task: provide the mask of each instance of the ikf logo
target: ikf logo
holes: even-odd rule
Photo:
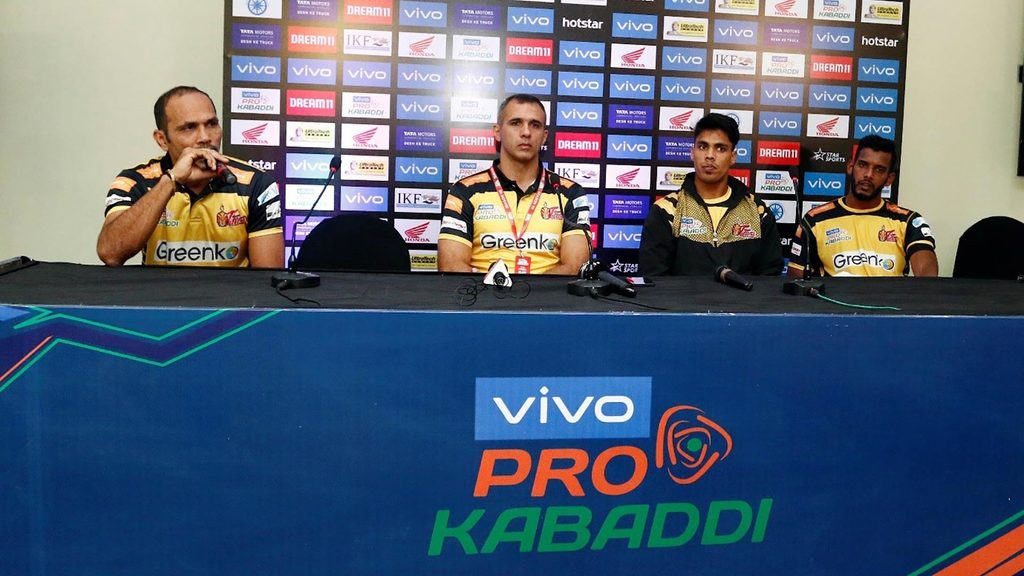
[[[438,158],[399,157],[395,159],[395,180],[402,182],[421,182],[440,183],[442,180],[442,160]]]
[[[559,72],[558,77],[558,95],[563,96],[567,96],[600,98],[604,96],[604,75],[599,73]]]
[[[854,50],[854,42],[855,32],[854,28],[838,27],[816,26],[813,29],[812,47],[816,50],[829,50],[850,52]]]
[[[895,83],[899,83],[900,69],[900,63],[896,60],[889,60],[862,58],[859,60],[858,73],[858,80],[864,82]]]
[[[761,89],[760,103],[764,106],[800,107],[803,104],[804,84],[785,83],[763,82]]]
[[[712,83],[712,102],[720,103],[743,104],[754,104],[755,84],[753,81],[746,81],[715,79]]]
[[[403,0],[400,4],[399,20],[401,26],[408,26],[431,27],[443,28],[447,26],[447,3],[441,2],[423,2]]]
[[[280,59],[268,57],[232,56],[232,72],[231,77],[232,81],[249,82],[279,82],[280,78]]]
[[[681,101],[702,102],[705,98],[705,92],[706,80],[702,78],[695,78],[666,76],[662,78],[661,99],[669,101]]]
[[[663,48],[662,64],[662,68],[667,71],[693,72],[704,73],[707,69],[707,50],[699,48],[679,48],[668,46]]]
[[[604,43],[592,42],[584,42],[562,41],[559,45],[559,64],[569,66],[594,67],[603,67],[605,64],[606,45]]]
[[[642,76],[634,75],[612,74],[609,81],[610,85],[609,96],[613,98],[653,100],[655,95],[654,88],[655,84],[655,80],[654,76]]]
[[[655,39],[658,37],[658,17],[653,15],[614,13],[612,24],[612,36],[616,38]]]
[[[891,139],[895,139],[896,127],[896,122],[895,118],[858,116],[855,120],[855,125],[854,138],[859,139],[869,135],[876,135]]]
[[[846,181],[846,175],[842,173],[812,172],[805,173],[805,183],[804,194],[809,195],[839,197],[845,195]]]
[[[593,103],[559,102],[557,106],[556,124],[560,126],[599,128],[602,126],[602,116],[603,108],[601,104]]]
[[[308,59],[292,58],[288,60],[288,82],[299,84],[336,85],[336,60]]]
[[[343,70],[343,85],[350,86],[378,87],[387,88],[391,86],[391,67],[389,63],[381,62],[365,62],[345,60]],[[332,61],[329,63],[333,66],[336,62]]]
[[[639,249],[640,243],[642,226],[632,226],[606,225],[604,228],[604,241],[603,245],[605,248],[626,249]]]
[[[851,106],[851,86],[822,85],[817,84],[810,86],[810,92],[809,105],[813,108],[838,109],[848,110]]]
[[[800,113],[790,113],[762,111],[760,115],[759,131],[759,135],[785,136],[800,136],[802,124],[802,117]]]
[[[883,112],[897,112],[898,91],[894,89],[888,89],[864,87],[860,87],[857,91],[857,109],[861,110]]]
[[[550,9],[537,9],[529,8],[509,7],[508,12],[508,17],[507,30],[511,32],[518,32],[552,34],[554,22],[554,11]]]

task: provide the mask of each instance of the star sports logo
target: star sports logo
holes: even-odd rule
[[[421,240],[423,235],[427,230],[429,226],[429,221],[424,223],[408,229],[404,232],[406,239],[412,241]]]

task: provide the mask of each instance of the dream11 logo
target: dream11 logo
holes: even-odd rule
[[[677,548],[692,542],[701,545],[761,544],[766,536],[773,500],[714,500],[700,504],[683,501],[686,491],[666,502],[637,503],[634,498],[621,505],[616,499],[631,494],[646,483],[662,483],[654,492],[672,494],[709,477],[733,453],[734,443],[728,430],[696,407],[679,403],[662,412],[653,442],[651,377],[570,377],[562,378],[476,378],[475,441],[502,443],[501,447],[482,449],[472,492],[474,510],[446,509],[437,510],[428,548],[428,556],[491,554],[499,548],[524,553],[575,552],[625,546],[628,550]],[[564,504],[566,496],[581,499],[577,505],[543,506],[543,499],[551,497]],[[522,507],[485,506],[489,498],[505,503],[520,498]],[[604,440],[600,448],[593,448],[595,440]]]

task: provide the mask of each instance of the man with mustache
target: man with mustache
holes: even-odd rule
[[[222,130],[212,99],[196,87],[178,86],[161,95],[154,106],[156,126],[152,136],[165,155],[121,172],[111,185],[106,198],[106,216],[97,241],[97,255],[108,266],[119,266],[137,253],[143,250],[143,264],[231,267],[283,267],[284,252],[278,186],[272,176],[219,152]]]
[[[814,208],[805,215],[792,242],[788,275],[793,278],[808,275],[839,276],[904,276],[911,270],[915,276],[937,276],[938,270],[934,239],[928,224],[920,214],[883,199],[882,190],[893,183],[896,176],[897,158],[894,141],[875,135],[871,135],[859,140],[854,157],[847,165],[847,191],[844,197]]]
[[[783,264],[779,235],[774,215],[737,179],[729,176],[729,171],[736,161],[736,149],[740,136],[738,123],[729,116],[711,112],[695,124],[692,156],[694,172],[686,176],[680,189],[657,201],[651,209],[643,226],[639,256],[640,273],[644,275],[692,275],[716,273],[722,265],[740,274],[780,274]]]

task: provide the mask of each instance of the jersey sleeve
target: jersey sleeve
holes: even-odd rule
[[[673,236],[672,225],[672,215],[669,210],[675,210],[667,196],[659,200],[651,207],[642,227],[639,254],[639,270],[642,275],[649,276],[656,276],[670,274],[674,268],[677,246],[677,239]]]
[[[260,173],[256,175],[252,190],[252,194],[249,199],[249,210],[247,230],[250,235],[258,236],[282,228],[280,197],[278,185],[270,175],[265,173]]]
[[[458,181],[450,188],[444,204],[439,239],[446,239],[472,246],[473,230],[472,220],[473,216],[473,209],[469,199],[469,193],[467,187]]]
[[[913,212],[910,216],[907,224],[905,245],[904,250],[908,258],[917,251],[924,250],[935,251],[935,241],[932,235],[930,226],[920,214]]]
[[[142,197],[146,190],[143,180],[136,170],[122,170],[110,185],[107,195],[104,216],[108,215],[113,212],[123,211],[129,208]]]
[[[590,227],[590,205],[584,189],[578,183],[573,182],[568,186],[560,189],[565,198],[565,204],[563,208],[563,223],[562,236],[579,231],[589,235]]]

